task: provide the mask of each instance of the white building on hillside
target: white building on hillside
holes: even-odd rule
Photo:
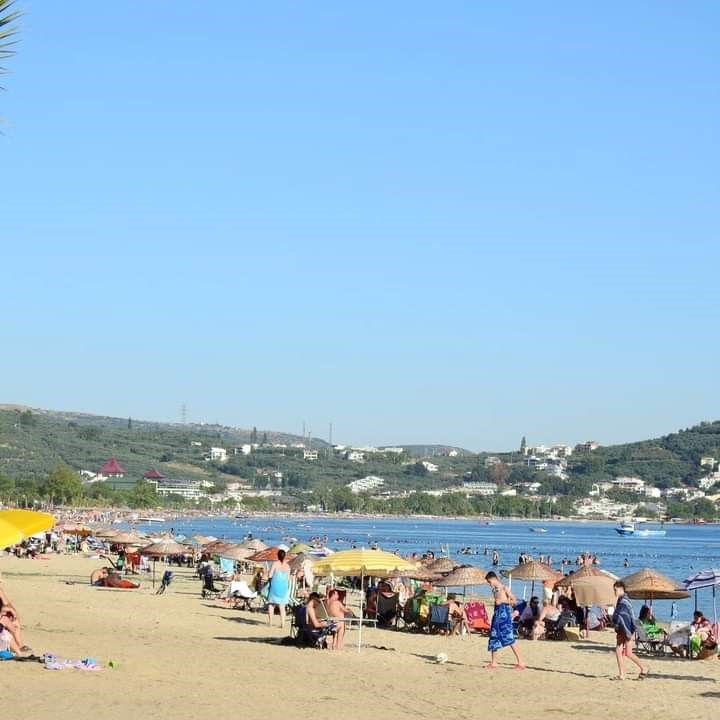
[[[226,449],[218,447],[211,447],[209,459],[212,461],[222,462],[222,463],[226,462],[228,457]]]
[[[638,493],[643,493],[645,489],[645,481],[638,477],[626,476],[620,476],[611,481],[612,486],[620,490]]]
[[[369,491],[382,486],[386,483],[383,478],[375,476],[366,476],[365,478],[354,480],[347,484],[352,493],[356,494]]]
[[[439,468],[436,464],[426,461],[422,460],[422,464],[429,473],[433,473],[438,472]]]
[[[498,486],[494,483],[475,481],[468,481],[463,483],[462,488],[465,493],[469,495],[491,496],[496,494],[498,490]]]

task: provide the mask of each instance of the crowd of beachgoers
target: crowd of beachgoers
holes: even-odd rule
[[[487,546],[481,551],[493,569],[488,573],[429,551],[396,558],[404,563],[402,571],[366,572],[331,574],[318,572],[318,561],[333,555],[326,537],[311,537],[307,543],[269,547],[250,533],[239,544],[210,537],[185,538],[170,531],[152,536],[119,529],[117,523],[129,521],[129,515],[96,511],[59,519],[55,527],[6,549],[5,553],[30,560],[60,554],[79,554],[97,559],[98,565],[88,578],[91,586],[136,592],[141,586],[141,579],[152,573],[154,586],[157,561],[162,562],[155,592],[164,593],[173,581],[173,568],[186,568],[197,578],[198,595],[214,599],[224,607],[266,615],[268,625],[279,624],[287,644],[343,651],[347,630],[361,625],[462,638],[474,634],[488,636],[489,669],[498,668],[498,653],[507,648],[513,653],[517,670],[525,669],[523,641],[589,639],[592,633],[615,632],[617,679],[625,679],[627,662],[637,664],[639,680],[649,676],[648,657],[666,655],[681,658],[717,658],[717,629],[699,610],[687,621],[664,626],[653,617],[652,594],[633,595],[648,598],[637,616],[628,598],[636,589],[600,567],[598,555],[588,552],[556,561],[547,554],[536,558],[521,552],[516,568],[501,572],[499,550]],[[7,659],[54,661],[45,653],[35,653],[25,637],[21,613],[2,586],[0,590],[0,650]],[[512,591],[512,580],[533,583],[529,599],[520,601]],[[395,557],[376,548],[370,552]]]

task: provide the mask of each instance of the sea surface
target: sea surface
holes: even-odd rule
[[[565,572],[575,569],[575,560],[579,553],[588,552],[597,555],[601,567],[622,577],[644,567],[656,569],[679,581],[701,570],[720,566],[720,525],[665,525],[667,536],[643,538],[619,536],[615,531],[615,523],[491,521],[408,518],[292,518],[276,517],[253,518],[214,517],[169,520],[161,525],[138,525],[141,529],[152,532],[172,530],[189,538],[197,533],[239,542],[250,534],[270,545],[321,538],[334,550],[377,545],[382,549],[406,555],[413,552],[422,553],[432,549],[436,556],[447,553],[457,562],[491,569],[491,553],[495,549],[500,553],[500,569],[509,569],[517,564],[520,553],[527,553],[538,559],[540,555],[551,556],[555,569],[560,569],[560,561],[565,558],[573,563]],[[713,590],[700,590],[697,597],[698,607],[713,619]],[[676,602],[680,619],[690,618],[696,602],[694,597]],[[661,619],[670,619],[672,603],[668,601],[654,601],[655,614]],[[530,586],[514,581],[515,592],[520,596],[529,594]],[[470,547],[474,554],[460,554],[459,550]],[[544,528],[544,533],[532,532],[533,528]]]

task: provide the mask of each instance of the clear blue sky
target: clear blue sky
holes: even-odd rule
[[[647,437],[720,416],[719,238],[720,6],[717,2],[363,2],[346,9],[336,2],[52,2],[17,0],[25,12],[19,44],[1,97],[2,312],[0,401],[177,422],[183,401],[191,420],[300,432],[303,419],[321,437],[333,420],[336,440],[357,443],[449,443],[476,449],[512,449],[524,434],[533,443],[596,439],[604,443]]]

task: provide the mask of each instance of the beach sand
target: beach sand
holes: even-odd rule
[[[141,717],[186,719],[236,716],[259,718],[311,717],[317,720],[388,715],[393,718],[476,718],[491,712],[503,719],[552,716],[598,718],[615,717],[679,719],[711,717],[720,697],[720,662],[649,658],[651,677],[644,681],[610,682],[609,677],[616,674],[612,632],[593,633],[592,642],[520,642],[520,648],[529,669],[523,672],[512,670],[509,650],[502,655],[503,668],[492,672],[482,669],[489,657],[485,637],[451,638],[382,630],[364,631],[365,646],[359,655],[353,646],[355,631],[347,633],[348,648],[340,653],[282,646],[279,641],[286,633],[267,627],[265,615],[224,608],[200,597],[200,582],[181,569],[165,595],[156,596],[147,577],[138,591],[92,589],[87,581],[91,571],[104,563],[89,558],[52,556],[46,560],[0,559],[3,587],[18,608],[25,627],[26,641],[38,655],[47,652],[73,659],[92,657],[104,664],[112,659],[119,667],[95,673],[73,670],[51,671],[36,663],[0,663],[6,711],[9,715],[44,720]],[[447,664],[435,664],[434,657],[441,651],[449,656]],[[634,665],[627,675],[636,676]]]

